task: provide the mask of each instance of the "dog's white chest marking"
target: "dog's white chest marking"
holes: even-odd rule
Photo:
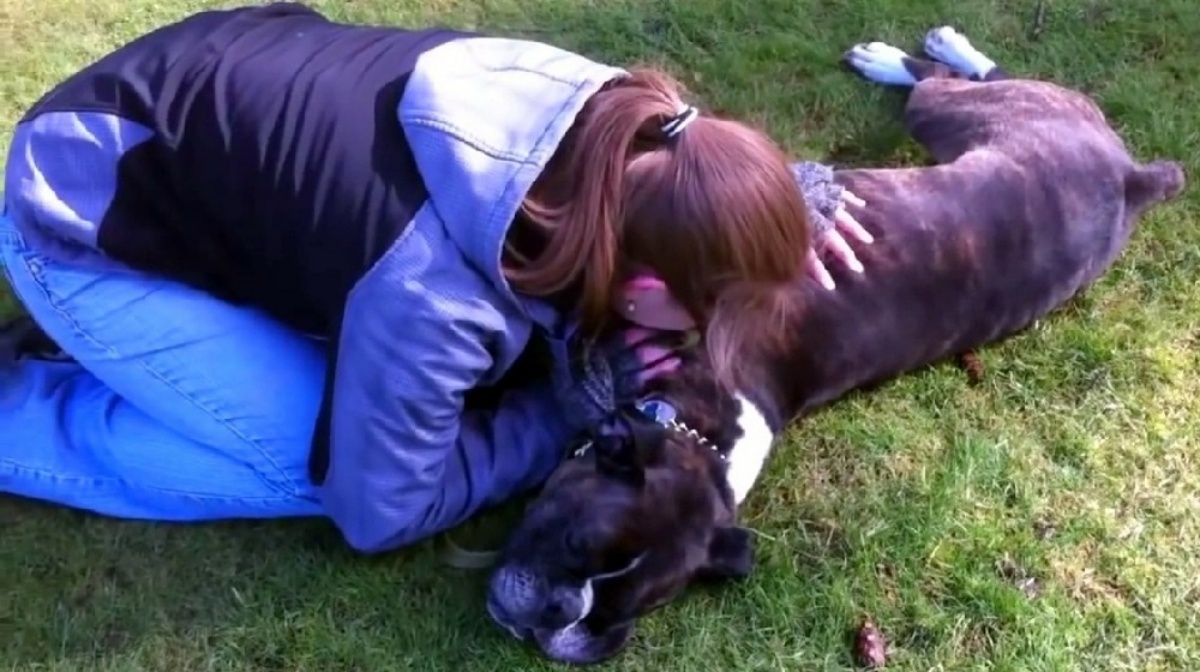
[[[727,457],[728,465],[726,477],[734,496],[735,503],[740,505],[757,481],[772,447],[774,436],[764,415],[753,402],[740,393],[735,395],[740,407],[738,423],[742,433],[740,438],[735,442]]]

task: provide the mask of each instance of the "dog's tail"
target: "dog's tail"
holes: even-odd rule
[[[1185,171],[1180,163],[1172,161],[1156,161],[1143,165],[1137,166],[1126,176],[1125,193],[1127,208],[1132,212],[1140,214],[1150,207],[1173,199],[1181,193],[1186,185]]]

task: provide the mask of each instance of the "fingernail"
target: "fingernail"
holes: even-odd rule
[[[855,262],[852,267],[854,271],[860,274],[864,273],[865,270],[863,266],[860,262]]]
[[[836,289],[836,285],[832,279],[827,279],[822,282],[823,286],[828,290],[832,291]]]

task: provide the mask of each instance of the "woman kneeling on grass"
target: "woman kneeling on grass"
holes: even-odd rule
[[[174,521],[326,515],[353,547],[368,552],[390,549],[436,533],[547,478],[580,422],[571,406],[569,353],[619,320],[626,282],[648,274],[730,354],[767,325],[721,302],[736,287],[756,287],[768,307],[771,287],[805,271],[829,278],[810,246],[810,222],[827,226],[816,242],[861,272],[838,227],[870,241],[841,207],[842,194],[815,163],[790,166],[774,143],[745,125],[697,114],[662,72],[618,70],[544,44],[437,30],[410,31],[333,23],[300,4],[279,4],[200,13],[139,38],[73,76],[42,98],[17,126],[8,158],[0,258],[13,289],[38,327],[70,357],[65,361],[22,352],[0,367],[0,490],[117,517]],[[502,386],[526,346],[536,343],[551,354],[538,384]],[[492,405],[470,403],[472,389],[503,388]]]

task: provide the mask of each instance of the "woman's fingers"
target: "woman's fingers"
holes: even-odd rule
[[[826,233],[823,243],[823,249],[836,257],[851,270],[858,273],[864,273],[864,268],[856,254],[841,234],[836,230],[831,230]]]
[[[806,263],[808,274],[829,290],[835,289],[836,285],[822,257],[827,253],[854,272],[863,273],[864,267],[845,237],[867,244],[874,243],[874,237],[847,211],[846,206],[866,207],[865,201],[847,189],[842,191],[842,203],[833,216],[834,227],[826,231],[808,252]]]
[[[852,204],[858,207],[866,207],[866,202],[856,195],[847,189],[843,189],[841,197],[843,202]]]
[[[810,248],[807,255],[806,262],[807,273],[828,290],[834,290],[836,286],[832,277],[818,254],[814,248]]]
[[[840,209],[835,213],[834,220],[835,226],[843,232],[848,234],[857,240],[866,244],[870,244],[874,242],[873,236],[851,215],[845,209]]]

